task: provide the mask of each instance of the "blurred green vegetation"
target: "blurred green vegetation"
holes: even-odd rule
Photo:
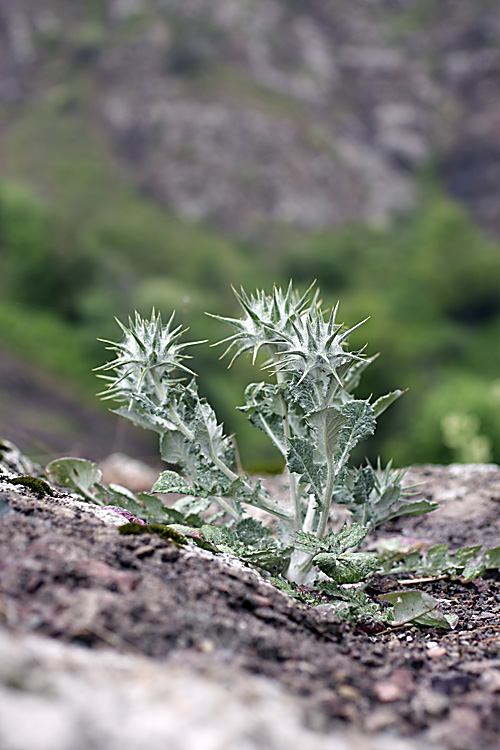
[[[98,383],[90,370],[105,360],[107,353],[95,337],[115,339],[119,332],[112,316],[124,319],[136,309],[148,316],[153,305],[166,316],[176,308],[178,320],[191,328],[187,336],[214,341],[228,334],[223,325],[202,314],[206,311],[233,315],[236,309],[230,286],[243,284],[248,291],[286,283],[290,277],[303,289],[316,277],[326,305],[341,299],[341,317],[349,326],[368,315],[371,319],[352,337],[351,346],[358,348],[368,342],[367,354],[382,353],[367,372],[359,395],[378,394],[400,386],[410,390],[381,420],[377,434],[359,457],[393,459],[397,465],[462,460],[500,460],[500,286],[500,246],[486,239],[457,205],[447,199],[432,179],[422,180],[421,201],[414,213],[400,217],[390,229],[377,230],[359,225],[317,234],[277,233],[273,247],[254,247],[233,242],[208,229],[181,222],[133,191],[102,159],[71,161],[70,188],[40,191],[28,180],[5,180],[0,186],[0,344],[48,371],[58,372],[78,386],[83,398],[94,398]],[[229,373],[218,359],[221,352],[205,345],[193,350],[193,366],[200,376],[200,389],[214,404],[229,431],[238,432],[243,461],[248,468],[273,469],[278,461],[265,441],[236,410],[247,382],[260,378],[247,361],[237,362]],[[55,136],[64,152],[64,131]]]

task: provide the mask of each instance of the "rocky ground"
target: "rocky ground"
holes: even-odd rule
[[[421,582],[417,586],[439,598],[443,610],[459,614],[458,626],[452,631],[410,626],[370,635],[330,615],[302,606],[272,587],[254,571],[197,549],[182,549],[153,536],[123,537],[117,531],[120,517],[74,501],[62,492],[42,498],[4,481],[0,485],[0,746],[5,750],[91,750],[177,748],[251,749],[288,747],[408,750],[426,747],[487,750],[498,748],[500,725],[500,575],[496,570],[469,584],[443,579]],[[411,480],[426,480],[421,492],[443,504],[433,515],[393,522],[379,533],[449,543],[452,548],[468,544],[498,545],[500,538],[500,469],[495,466],[421,467],[412,471]],[[372,596],[402,585],[378,578],[371,585]]]

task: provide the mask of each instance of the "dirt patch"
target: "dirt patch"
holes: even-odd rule
[[[302,724],[325,734],[351,726],[372,737],[384,732],[397,737],[412,737],[454,750],[498,748],[500,729],[500,576],[494,572],[477,582],[463,584],[445,579],[418,585],[440,599],[442,608],[460,615],[456,631],[409,627],[371,636],[331,616],[303,607],[276,590],[253,571],[192,549],[179,548],[155,536],[125,537],[84,510],[61,505],[57,497],[40,499],[28,492],[6,491],[0,496],[0,620],[8,630],[18,633],[35,633],[94,650],[139,653],[162,663],[187,665],[196,672],[210,667],[269,677],[296,700]],[[477,494],[447,499],[460,505],[461,513],[450,517],[451,504],[441,510],[441,516],[400,522],[380,531],[385,535],[412,531],[440,541],[461,541],[468,523],[467,544],[498,542],[500,470],[494,467],[458,479],[471,483]],[[458,481],[443,467],[433,489],[435,500]],[[372,595],[400,586],[395,581],[376,579],[371,586]]]

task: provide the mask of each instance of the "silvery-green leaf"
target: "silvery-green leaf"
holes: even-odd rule
[[[205,525],[201,527],[201,532],[204,538],[216,545],[219,548],[226,548],[233,551],[241,545],[235,532],[227,527],[220,526]]]
[[[369,499],[375,484],[375,474],[373,468],[369,465],[356,470],[355,470],[351,476],[352,482],[352,494],[354,502],[359,505],[364,505],[369,502]]]
[[[172,471],[164,471],[159,476],[152,488],[152,492],[156,492],[165,494],[174,493],[189,495],[194,494],[192,485],[188,482],[176,472]]]
[[[348,423],[348,417],[335,407],[329,407],[319,411],[315,411],[307,416],[307,421],[313,429],[317,441],[316,446],[324,457],[333,456],[340,448],[340,439],[342,428]]]
[[[195,414],[194,431],[194,440],[202,454],[208,459],[213,460],[214,457],[226,462],[231,451],[232,446],[229,438],[224,435],[222,424],[218,423],[215,413],[211,406],[203,399],[198,401]]]
[[[181,511],[186,518],[192,515],[198,515],[208,510],[211,504],[211,500],[208,498],[202,498],[195,496],[185,496],[178,499],[171,507],[175,510]],[[190,525],[195,525],[191,521]]]
[[[144,505],[136,499],[133,493],[128,489],[116,484],[111,483],[108,488],[104,488],[107,496],[107,503],[113,505],[120,507],[128,511],[138,518],[143,518],[145,511]]]
[[[393,403],[403,395],[407,391],[398,389],[378,398],[373,404],[373,408],[376,419]]]
[[[460,575],[460,579],[463,583],[467,583],[480,577],[486,572],[487,566],[483,560],[478,562],[471,562],[466,564]]]
[[[377,566],[378,561],[376,556],[366,553],[345,553],[339,556],[333,553],[319,553],[314,557],[313,562],[320,570],[330,577],[337,583],[356,583],[366,578]]]
[[[289,563],[290,554],[291,550],[282,549],[278,548],[274,545],[268,545],[255,550],[244,547],[236,552],[237,556],[244,562],[248,563],[267,571],[275,575],[282,573]]]
[[[340,430],[338,442],[338,448],[335,455],[335,459],[337,472],[343,469],[354,447],[362,440],[370,436],[374,432],[376,422],[372,407],[367,400],[354,400],[341,407],[341,412],[346,421],[344,425]]]
[[[484,550],[484,563],[488,569],[500,569],[500,546],[495,547]]]
[[[434,545],[427,550],[426,557],[427,564],[435,571],[439,571],[446,567],[448,560],[448,546],[445,544],[437,544],[439,545]]]
[[[197,455],[193,442],[188,440],[180,431],[167,431],[160,437],[160,454],[163,461],[170,464],[178,465],[189,478],[195,479],[197,475],[198,464]]]
[[[343,382],[344,390],[350,394],[357,388],[361,380],[361,376],[366,369],[377,357],[377,355],[374,356],[365,358],[365,359],[354,362],[345,376]]]
[[[322,476],[323,468],[314,462],[313,447],[310,441],[300,437],[291,437],[287,443],[287,465],[290,472],[298,474],[303,482],[308,486],[319,504],[322,500]]]
[[[165,420],[156,414],[141,408],[132,406],[121,406],[118,408],[113,410],[113,413],[126,419],[136,426],[140,427],[144,429],[149,429],[161,434],[167,429]]]
[[[46,473],[52,482],[61,486],[65,486],[77,491],[92,502],[96,502],[95,491],[95,485],[101,481],[102,477],[102,472],[98,465],[90,461],[78,458],[61,458],[50,462],[46,467]]]
[[[260,547],[273,536],[269,527],[264,526],[261,522],[253,518],[248,517],[239,522],[235,527],[235,531],[238,538],[244,545],[249,546]]]
[[[466,564],[472,561],[476,558],[478,553],[481,548],[481,545],[476,545],[462,548],[453,553],[453,557],[457,567],[465,566]]]
[[[439,504],[431,500],[426,499],[422,499],[400,504],[395,510],[379,519],[378,523],[398,517],[402,515],[418,515],[427,513],[439,509]]]
[[[295,535],[295,540],[294,546],[298,549],[308,551],[315,552],[319,549],[325,550],[329,548],[324,546],[323,541],[318,539],[313,533],[308,532],[298,531]]]
[[[394,612],[392,625],[396,626],[412,622],[433,627],[439,627],[447,629],[453,628],[458,620],[455,616],[445,616],[439,609],[439,603],[435,598],[425,592],[417,591],[399,591],[382,595],[378,598],[390,602],[394,607]]]
[[[338,553],[342,553],[349,549],[356,548],[366,536],[368,532],[368,527],[357,523],[352,523],[348,526],[345,522],[341,529],[336,534],[331,530],[325,540],[331,550]]]
[[[307,378],[301,381],[300,381],[298,376],[295,375],[291,377],[289,389],[290,397],[304,412],[305,416],[318,410],[321,406],[317,392],[312,381]]]
[[[286,453],[284,426],[284,414],[283,393],[287,388],[286,384],[270,384],[262,382],[249,384],[245,391],[246,406],[240,407],[240,411],[247,413],[251,424],[266,434],[284,457]]]
[[[165,510],[166,506],[164,504],[159,498],[154,495],[146,494],[145,493],[141,496],[144,506],[149,518],[155,521],[160,522],[165,519]]]

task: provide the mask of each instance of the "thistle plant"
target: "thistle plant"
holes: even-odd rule
[[[260,290],[249,297],[243,289],[235,294],[241,309],[241,318],[211,316],[231,326],[232,334],[213,346],[225,345],[223,357],[230,356],[229,367],[241,354],[249,354],[254,365],[264,354],[263,379],[246,387],[243,410],[253,426],[264,432],[284,458],[290,500],[283,504],[270,496],[259,481],[237,471],[235,439],[226,435],[210,404],[198,394],[195,373],[186,365],[188,347],[205,342],[184,342],[185,331],[170,318],[166,326],[154,311],[149,321],[136,314],[127,327],[118,321],[124,337],[120,343],[106,342],[116,358],[98,369],[108,385],[102,396],[120,402],[115,412],[137,425],[158,432],[161,458],[176,469],[163,471],[151,492],[184,495],[169,510],[150,497],[143,499],[149,514],[154,506],[158,516],[185,530],[188,525],[198,526],[205,540],[301,585],[322,574],[339,583],[363,580],[376,565],[376,556],[354,551],[372,527],[401,513],[423,513],[435,507],[431,502],[411,500],[402,489],[403,474],[388,468],[365,466],[356,470],[348,465],[352,449],[374,432],[377,419],[404,392],[398,389],[375,400],[356,398],[353,393],[363,372],[375,358],[365,356],[363,350],[348,351],[348,339],[366,320],[346,330],[338,320],[338,305],[328,313],[323,309],[318,293],[310,287],[302,296],[290,285],[286,291],[275,287],[270,295]],[[328,526],[334,506],[343,505],[353,520],[335,534]],[[248,505],[266,512],[275,522],[267,526],[248,515]],[[138,504],[132,509],[139,515]]]

